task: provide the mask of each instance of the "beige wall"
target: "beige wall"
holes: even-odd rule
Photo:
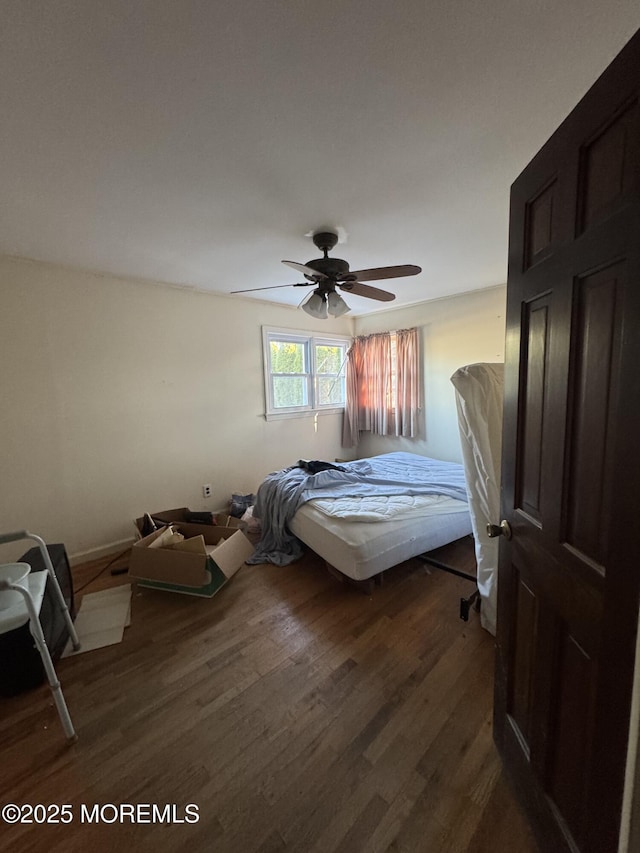
[[[363,456],[403,448],[444,459],[460,459],[451,373],[464,363],[503,358],[505,288],[497,288],[358,318],[316,321],[296,309],[137,281],[129,281],[46,264],[0,257],[1,338],[0,513],[2,531],[26,527],[52,541],[63,541],[71,555],[81,556],[130,538],[134,516],[180,504],[195,509],[221,509],[233,492],[254,492],[264,476],[302,457],[328,459],[349,455],[340,445],[342,416],[322,415],[316,433],[312,418],[264,421],[261,325],[349,334],[412,326],[421,326],[425,368],[426,438],[416,442],[364,438],[357,454]],[[3,546],[0,559],[16,557],[23,546]],[[213,483],[212,500],[202,499],[201,485]]]
[[[214,510],[225,506],[232,492],[254,492],[264,476],[303,457],[331,459],[340,454],[341,415],[320,416],[316,433],[313,418],[264,421],[261,324],[351,334],[352,319],[316,321],[296,309],[142,282],[133,282],[32,262],[0,258],[1,407],[0,412],[0,531],[28,528],[51,542],[64,542],[72,556],[130,538],[134,516],[175,506]],[[17,557],[24,546],[3,546],[0,561]],[[212,500],[202,499],[203,483],[213,484]]]
[[[424,385],[423,409],[420,440],[415,440],[363,435],[358,450],[358,455],[367,456],[395,450],[405,450],[440,459],[462,462],[454,390],[449,378],[457,369],[466,364],[483,361],[499,362],[504,360],[506,285],[402,308],[394,309],[356,319],[355,330],[357,335],[417,326],[421,332]]]

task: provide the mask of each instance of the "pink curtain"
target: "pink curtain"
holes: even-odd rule
[[[418,376],[418,343],[417,328],[396,331],[396,373],[395,432],[396,436],[415,437],[418,431],[419,387]]]
[[[396,333],[395,393],[394,394],[391,336],[389,332],[357,337],[348,352],[347,369],[347,399],[343,427],[343,447],[353,447],[357,445],[360,431],[369,431],[375,434],[413,437],[417,434],[418,386],[418,347],[417,328]]]

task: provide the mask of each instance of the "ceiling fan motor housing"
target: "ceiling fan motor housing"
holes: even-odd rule
[[[316,270],[334,281],[340,276],[349,272],[349,263],[341,259],[325,257],[316,259],[306,262],[306,266]],[[313,281],[313,277],[306,275],[306,278]]]

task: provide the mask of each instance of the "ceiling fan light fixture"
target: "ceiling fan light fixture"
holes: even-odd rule
[[[328,313],[334,317],[338,317],[350,311],[349,307],[342,297],[335,291],[329,293],[327,300],[327,307]]]
[[[318,291],[314,291],[306,302],[301,306],[304,311],[311,316],[317,319],[326,319],[328,316],[327,304],[326,297]]]

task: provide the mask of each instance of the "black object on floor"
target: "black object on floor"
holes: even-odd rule
[[[477,576],[458,570],[431,557],[427,554],[421,554],[416,558],[438,569],[457,576],[477,584]],[[469,620],[469,611],[473,605],[478,613],[481,608],[481,599],[477,585],[475,591],[467,598],[461,597],[460,602],[460,618],[465,622]]]
[[[187,522],[200,524],[211,525],[215,524],[213,513],[206,511],[188,511],[186,519]]]
[[[0,672],[0,696],[12,696],[40,685],[46,679],[41,657],[35,646],[27,621],[23,626],[0,636],[0,658],[2,665]],[[53,589],[51,582],[48,578],[40,611],[40,620],[47,645],[54,663],[60,658],[69,637],[68,630]],[[56,576],[73,620],[76,615],[74,604],[73,583],[68,558],[63,544],[51,544],[47,548]],[[19,562],[29,563],[33,572],[47,570],[39,547],[34,547],[19,558]]]
[[[152,518],[149,513],[144,513],[141,534],[143,538],[149,535],[158,529],[157,525]]]

